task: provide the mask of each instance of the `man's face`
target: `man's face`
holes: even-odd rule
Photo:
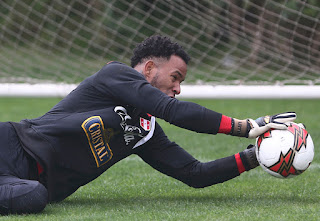
[[[174,95],[180,94],[181,90],[180,86],[181,82],[185,79],[187,71],[187,66],[185,62],[179,57],[175,55],[172,55],[169,60],[164,60],[160,62],[156,62],[153,67],[150,71],[150,74],[146,76],[147,79],[151,85],[157,88],[169,96],[173,98],[176,96]]]

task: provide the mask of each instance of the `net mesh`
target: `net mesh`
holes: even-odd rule
[[[196,84],[225,84],[229,85],[250,84],[320,84],[320,2],[316,0],[301,1],[297,0],[234,0],[222,1],[200,0],[196,1],[168,0],[63,0],[1,0],[0,5],[0,82],[5,83],[12,82],[16,83],[23,82],[35,83],[40,82],[54,82],[77,83],[95,72],[111,59],[130,64],[130,58],[135,45],[154,33],[168,36],[182,45],[192,58],[189,66],[187,83]]]

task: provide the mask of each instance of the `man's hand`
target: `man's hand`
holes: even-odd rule
[[[255,120],[251,119],[247,119],[250,124],[250,127],[248,133],[248,138],[255,138],[262,134],[271,129],[285,129],[289,126],[290,122],[293,122],[296,118],[296,113],[294,112],[287,112],[279,114],[278,114],[271,116],[267,116],[261,117]]]

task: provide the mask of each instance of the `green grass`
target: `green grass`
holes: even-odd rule
[[[187,186],[154,170],[136,156],[132,156],[117,164],[97,179],[85,186],[80,188],[76,193],[60,203],[48,205],[42,213],[37,215],[7,216],[0,217],[4,220],[202,220],[306,220],[319,220],[320,214],[320,194],[319,171],[320,155],[318,149],[320,141],[320,100],[192,100],[195,102],[217,111],[236,118],[255,118],[267,114],[273,114],[288,111],[296,111],[298,115],[297,122],[304,122],[313,139],[316,151],[314,160],[310,168],[304,173],[298,177],[290,179],[278,179],[270,176],[258,168],[227,182],[202,189],[194,189]],[[159,121],[169,137],[183,147],[201,161],[207,161],[230,155],[243,150],[252,140],[228,136],[219,134],[215,136],[195,133]],[[39,116],[51,108],[60,99],[52,99],[0,98],[0,121],[18,121],[24,118],[31,118]]]

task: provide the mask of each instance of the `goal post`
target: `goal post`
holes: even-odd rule
[[[132,51],[137,43],[154,34],[160,34],[168,36],[182,45],[192,58],[188,68],[188,75],[180,97],[219,98],[240,98],[320,98],[320,2],[315,0],[298,1],[294,0],[227,0],[200,0],[196,1],[186,0],[82,0],[78,1],[2,0],[0,4],[0,96],[64,96],[83,80],[97,71],[110,60],[116,60],[129,64]],[[254,87],[255,92],[251,92]]]

